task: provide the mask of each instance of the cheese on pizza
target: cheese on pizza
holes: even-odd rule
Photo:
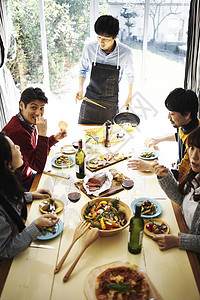
[[[96,286],[96,298],[99,300],[123,300],[121,299],[130,300],[144,300],[148,299],[149,291],[149,287],[146,279],[144,275],[137,270],[136,268],[132,267],[126,267],[122,266],[120,267],[108,268],[97,277]]]

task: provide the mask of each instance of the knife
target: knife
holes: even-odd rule
[[[30,247],[37,248],[50,249],[55,249],[55,248],[49,245],[44,245],[38,244],[40,245],[34,244],[30,244]]]

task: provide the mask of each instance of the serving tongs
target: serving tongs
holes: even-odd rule
[[[91,224],[85,221],[81,221],[77,226],[74,232],[74,235],[71,243],[68,249],[65,253],[60,261],[56,267],[54,271],[55,274],[58,273],[62,266],[70,251],[76,241],[88,230]]]
[[[79,260],[81,256],[88,246],[89,247],[99,236],[99,229],[95,228],[92,228],[88,233],[86,238],[85,241],[84,245],[80,253],[75,260],[65,275],[63,279],[63,282],[66,282],[70,276],[75,267]]]
[[[102,108],[106,109],[106,107],[99,104],[95,102],[90,99],[89,99],[86,97],[85,97],[81,99],[87,102],[91,103]]]

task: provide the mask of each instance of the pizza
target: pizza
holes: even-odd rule
[[[96,297],[99,300],[120,300],[124,299],[127,300],[144,300],[148,299],[149,295],[149,286],[145,277],[136,267],[117,266],[119,267],[108,268],[97,277],[95,289]]]

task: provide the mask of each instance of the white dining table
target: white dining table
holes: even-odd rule
[[[69,185],[69,180],[50,175],[43,173],[40,179],[38,188],[48,188],[52,193],[52,197],[61,200],[64,204],[64,209],[58,215],[64,226],[63,232],[55,238],[47,241],[35,241],[34,244],[47,245],[51,245],[53,249],[34,248],[30,247],[23,252],[15,256],[11,265],[1,296],[2,300],[20,299],[29,300],[49,299],[54,300],[66,299],[71,300],[87,299],[84,290],[88,275],[94,268],[117,261],[126,262],[136,265],[142,269],[148,276],[158,292],[164,300],[185,300],[189,299],[196,300],[200,299],[198,289],[188,256],[186,251],[175,248],[165,251],[160,251],[156,243],[147,235],[143,234],[143,241],[142,250],[140,254],[135,255],[128,252],[128,245],[129,227],[116,234],[108,237],[100,237],[91,245],[84,252],[67,282],[63,283],[63,278],[69,268],[83,247],[85,239],[87,233],[80,238],[73,246],[59,273],[54,275],[54,269],[68,248],[72,240],[74,232],[74,228],[70,228],[65,225],[65,218],[64,211],[68,209],[69,205],[67,198],[67,192]],[[133,171],[132,175],[133,179],[139,176],[145,181],[145,188],[141,194],[137,195],[134,188],[129,191],[130,200],[127,200],[127,191],[125,190],[109,197],[118,197],[129,205],[136,197],[147,197],[152,198],[159,202],[162,208],[162,211],[158,218],[164,221],[169,225],[171,234],[177,235],[179,231],[178,225],[170,199],[168,199],[158,184],[156,176],[152,174]],[[34,200],[31,206],[27,221],[27,225],[36,219],[41,213],[39,209],[39,204],[42,200]],[[77,180],[75,174],[75,165],[68,170],[52,168],[52,173],[63,176],[70,172],[71,179]],[[71,204],[80,213],[82,206],[90,200],[88,196],[81,192],[81,199],[76,203]],[[115,168],[125,174],[127,171],[127,159],[114,165]],[[50,161],[55,155],[55,149],[50,154]],[[100,151],[113,150],[102,147]]]

